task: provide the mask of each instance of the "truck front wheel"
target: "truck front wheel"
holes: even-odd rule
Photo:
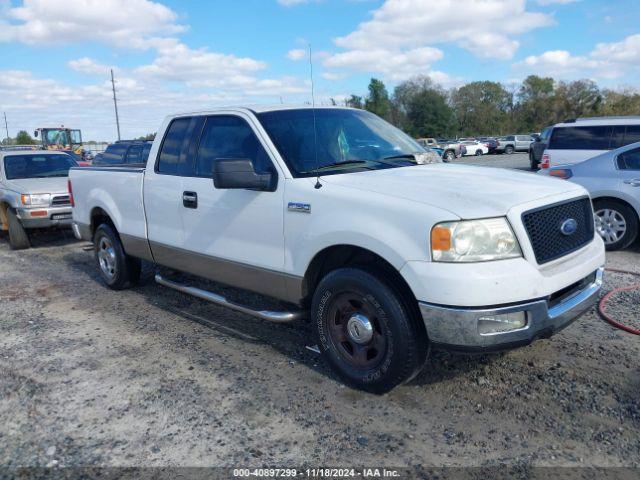
[[[16,250],[28,249],[31,245],[27,232],[14,212],[9,207],[6,211],[7,223],[8,221],[9,240],[11,249]]]
[[[114,290],[119,290],[124,289],[134,284],[139,280],[141,269],[141,261],[126,254],[119,237],[111,226],[107,224],[102,224],[96,230],[94,237],[94,249],[96,262],[99,268],[100,275],[108,287]]]
[[[414,377],[424,365],[429,348],[424,330],[416,320],[414,311],[403,297],[384,280],[382,275],[375,275],[359,268],[343,268],[331,272],[322,279],[315,292],[312,304],[312,317],[318,337],[318,344],[322,354],[331,367],[343,380],[357,388],[374,393],[384,393]]]

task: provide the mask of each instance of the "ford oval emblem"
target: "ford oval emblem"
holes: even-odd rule
[[[577,231],[578,227],[578,223],[575,219],[571,218],[564,220],[560,227],[560,230],[563,235],[568,236],[572,235]]]

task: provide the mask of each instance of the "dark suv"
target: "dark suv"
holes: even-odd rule
[[[137,164],[146,164],[147,159],[151,148],[152,142],[148,141],[137,141],[119,141],[113,144],[110,144],[104,152],[97,154],[93,161],[93,165],[100,166],[110,165]]]

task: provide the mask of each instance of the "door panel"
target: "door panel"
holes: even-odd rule
[[[213,166],[217,158],[249,158],[258,172],[278,172],[250,123],[251,119],[233,115],[216,115],[208,117],[203,128],[196,155],[195,170],[197,176],[184,179],[183,190],[196,193],[198,203],[197,208],[182,208],[182,217],[184,226],[183,251],[193,253],[193,257],[210,264],[214,269],[205,276],[233,285],[277,296],[272,292],[284,289],[284,277],[276,273],[284,270],[284,213],[283,202],[284,182],[279,181],[275,192],[268,192],[237,189],[215,189],[212,178]],[[246,275],[247,268],[254,274]],[[263,278],[273,278],[269,282]]]

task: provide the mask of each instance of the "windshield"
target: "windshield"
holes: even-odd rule
[[[71,145],[71,140],[68,129],[43,129],[44,144],[49,145],[54,145],[62,147]]]
[[[425,149],[413,139],[377,116],[362,110],[338,109],[327,109],[323,108],[315,110],[315,134],[314,130],[314,111],[310,108],[305,109],[285,110],[261,113],[257,115],[294,177],[306,177],[321,173],[327,175],[352,171],[369,170],[407,166],[417,164],[412,154],[425,153]]]
[[[78,165],[70,156],[59,154],[43,154],[41,155],[17,155],[5,156],[4,161],[4,167],[7,180],[34,178],[67,177],[70,168]]]

